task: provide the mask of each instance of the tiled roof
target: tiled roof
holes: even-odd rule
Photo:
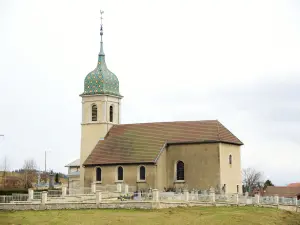
[[[300,194],[300,187],[296,187],[280,186],[268,186],[264,194],[266,196],[271,196],[278,195],[280,197],[295,197]]]
[[[137,124],[132,124],[116,125],[112,127],[104,139],[99,141],[92,152],[86,160],[84,165],[88,165],[126,163],[154,163],[164,145],[166,144],[179,143],[187,143],[194,142],[198,143],[203,142],[224,142],[239,145],[243,145],[243,143],[236,137],[217,120],[208,120],[206,121],[194,121],[172,122],[143,123]]]
[[[79,167],[80,165],[80,159],[76,159],[76,160],[66,165],[65,167]]]
[[[300,187],[300,183],[292,183],[287,186],[288,187]]]

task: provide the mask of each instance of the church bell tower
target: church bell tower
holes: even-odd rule
[[[84,178],[84,169],[83,164],[92,151],[93,149],[100,139],[103,139],[113,125],[120,123],[120,106],[122,97],[119,92],[119,82],[117,76],[108,69],[105,60],[105,56],[103,48],[103,30],[102,17],[103,11],[100,11],[101,15],[100,36],[101,36],[100,47],[100,51],[98,55],[98,60],[96,68],[85,77],[84,84],[84,92],[80,95],[82,98],[82,112],[81,135],[80,165],[80,187],[89,186],[88,182]]]

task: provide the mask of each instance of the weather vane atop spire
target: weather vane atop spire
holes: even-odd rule
[[[102,14],[105,12],[101,10],[100,11],[101,27],[100,28],[101,42],[102,42],[103,28],[102,20],[103,20]]]

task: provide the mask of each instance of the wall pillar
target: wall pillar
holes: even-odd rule
[[[121,117],[120,119],[121,115],[121,102],[119,98],[117,106],[118,108],[119,109],[115,112],[117,112],[118,122],[116,123],[121,124]]]
[[[184,201],[189,201],[189,194],[188,190],[184,190]]]
[[[158,202],[159,200],[159,193],[158,189],[153,189],[152,191],[153,197],[153,201]]]
[[[67,188],[68,187],[64,186],[62,188],[62,197],[65,197],[67,193]]]
[[[128,184],[125,184],[124,186],[124,190],[125,194],[128,194],[128,190],[129,190]]]
[[[215,203],[215,192],[210,192],[210,199],[212,203]]]
[[[47,200],[47,191],[43,191],[42,193],[41,204],[44,205],[46,204]]]
[[[33,197],[34,193],[32,188],[29,188],[28,191],[28,201],[32,201],[33,199]]]
[[[297,197],[293,197],[293,202],[295,205],[295,206],[299,205],[297,203]]]
[[[260,201],[260,195],[256,194],[255,195],[255,204],[258,205],[259,205]]]
[[[274,198],[274,204],[279,205],[279,199],[278,195],[275,195]]]
[[[106,105],[106,101],[104,102],[102,102],[102,108],[103,106],[102,111],[103,115],[102,120],[103,122],[107,122],[107,118],[106,113],[107,115],[106,110],[107,110]]]
[[[98,204],[102,202],[102,192],[100,191],[96,191],[96,204]]]
[[[284,197],[280,197],[281,202],[280,200],[281,204],[283,204],[285,203],[285,198]]]
[[[195,200],[198,201],[199,199],[199,194],[197,189],[195,192]]]
[[[239,194],[237,192],[234,197],[234,203],[238,205],[239,203]]]
[[[121,192],[122,191],[121,187],[122,189],[121,183],[117,183],[117,192]]]
[[[91,185],[91,191],[92,193],[96,193],[96,183],[94,181]]]
[[[138,191],[138,200],[142,200],[142,198],[141,191]]]

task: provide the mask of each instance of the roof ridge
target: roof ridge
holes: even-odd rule
[[[225,130],[226,129],[233,137],[234,137],[238,140],[239,140],[240,143],[242,143],[242,146],[244,144],[241,140],[234,135],[231,131],[218,120],[217,120],[220,126],[221,124]]]
[[[189,120],[187,121],[169,121],[153,122],[144,122],[134,123],[118,124],[115,126],[130,125],[145,124],[160,124],[158,123],[162,124],[161,123],[165,124],[172,123],[179,123],[194,122],[213,122],[218,120],[193,120],[189,121]]]

